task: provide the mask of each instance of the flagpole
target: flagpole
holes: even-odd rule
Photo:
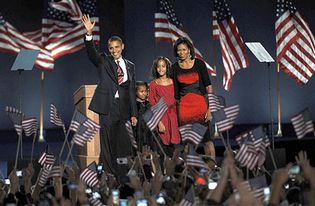
[[[70,153],[71,154],[74,143],[72,140],[71,144],[67,157],[65,161],[65,163],[66,165],[70,157]]]
[[[44,111],[44,71],[42,71],[41,74],[41,85],[40,83],[41,87],[40,89],[41,94],[40,107],[40,130],[39,137],[38,141],[41,142],[45,142],[43,134],[43,127]]]
[[[18,161],[19,151],[20,146],[22,138],[22,133],[18,135],[18,143],[16,152],[16,156],[14,168],[16,171]]]
[[[278,126],[277,137],[281,137],[282,136],[281,123],[281,111],[280,94],[280,66],[281,65],[277,64],[277,101],[278,99],[277,104],[277,108],[278,112],[277,110]],[[274,144],[273,147],[274,149]]]
[[[31,156],[31,164],[33,160],[34,147],[36,139],[37,133],[36,131],[34,134],[32,145]]]
[[[270,62],[267,62],[268,72],[268,85],[269,101],[269,111],[270,121],[269,134],[272,140],[272,147],[274,150],[274,143],[273,126],[272,109],[272,104],[271,87],[271,73]]]
[[[140,152],[137,152],[137,157],[138,155],[139,162],[141,169],[142,172],[144,177],[144,180],[147,181],[147,180],[143,166],[140,154]]]
[[[275,160],[271,149],[269,145],[268,149],[272,162],[275,170],[277,170],[277,166]]]
[[[228,130],[226,131],[227,137],[227,145],[229,146],[230,145],[229,136],[229,131]]]
[[[67,144],[68,149],[70,150],[70,147],[68,139],[66,138],[67,136],[67,132],[65,127],[63,124],[62,129],[63,127],[63,131],[65,138],[65,140]],[[74,159],[72,154],[71,152],[71,157],[73,163],[74,161]]]
[[[226,150],[229,148],[227,146],[225,140],[221,132],[219,132],[219,135]]]
[[[167,156],[165,152],[157,138],[153,131],[151,131],[152,134],[157,144],[164,156],[164,158],[165,160]]]
[[[62,147],[59,154],[59,162],[61,159],[61,155],[62,157],[63,151],[66,143],[67,141],[69,145],[68,138],[70,132],[70,128],[69,128],[65,137],[65,139],[63,143]],[[71,119],[71,123],[73,119],[77,112],[76,108]],[[70,151],[71,146],[69,149]]]
[[[21,87],[21,74],[23,70],[24,69],[18,69],[18,85],[19,89],[18,87],[19,93],[19,110],[22,111],[22,102]],[[23,159],[23,150],[22,145],[23,147],[22,142],[22,136],[20,141],[20,139],[18,140],[20,144],[17,149],[18,150],[20,150],[21,159]],[[23,131],[22,132],[23,134]]]
[[[213,88],[212,86],[213,90],[213,94],[216,94],[216,89],[217,71],[216,67],[217,63],[217,52],[215,44],[213,42],[212,46],[213,50],[214,62],[213,69],[216,75],[214,76],[213,77]]]

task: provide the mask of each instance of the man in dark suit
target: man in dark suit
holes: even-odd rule
[[[115,174],[116,176],[123,175],[128,171],[127,164],[125,164],[126,157],[132,154],[132,149],[125,125],[126,121],[130,120],[134,127],[137,123],[137,110],[135,92],[135,67],[133,63],[123,58],[122,53],[124,45],[120,37],[116,36],[111,37],[108,41],[108,48],[110,55],[98,52],[95,47],[92,37],[92,32],[95,22],[92,23],[88,15],[83,15],[82,20],[87,32],[85,39],[85,44],[90,61],[96,66],[99,78],[98,84],[91,102],[89,106],[89,109],[99,114],[101,127],[100,138],[101,147],[100,162],[104,164],[104,169],[108,172]]]

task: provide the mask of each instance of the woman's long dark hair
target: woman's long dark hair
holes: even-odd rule
[[[177,55],[178,46],[181,44],[185,44],[188,48],[190,51],[190,59],[194,59],[195,57],[195,53],[193,45],[188,38],[184,37],[182,37],[178,38],[175,42],[173,47],[173,51],[174,57],[176,57],[178,60],[178,53]]]

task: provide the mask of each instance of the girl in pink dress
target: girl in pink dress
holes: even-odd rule
[[[159,98],[164,97],[165,102],[168,107],[167,111],[162,118],[158,125],[157,129],[160,136],[161,140],[164,145],[175,145],[180,144],[181,140],[180,141],[180,136],[178,128],[178,123],[176,109],[176,104],[174,96],[174,92],[173,81],[170,77],[170,72],[171,64],[169,60],[165,57],[159,57],[154,60],[152,68],[152,75],[154,79],[149,86],[149,101],[152,107],[161,99]]]

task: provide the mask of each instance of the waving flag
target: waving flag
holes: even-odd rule
[[[150,130],[153,131],[157,126],[159,122],[167,110],[167,106],[165,102],[163,96],[160,100],[143,114],[143,118],[147,125]]]
[[[96,7],[97,1],[95,0],[83,0],[79,1],[73,0],[63,0],[58,2],[50,3],[46,0],[45,5],[46,11],[42,20],[42,34],[41,41],[44,46],[50,51],[53,58],[55,59],[63,55],[75,52],[79,50],[84,47],[83,37],[86,33],[85,28],[81,21],[82,14],[89,14],[92,21],[95,21],[95,24],[93,32],[93,38],[98,44],[100,37],[99,20]]]
[[[315,44],[314,37],[307,24],[299,13],[296,8],[291,1],[287,0],[277,0],[277,10],[276,14],[278,19],[276,21],[275,25],[276,35],[277,61],[282,69],[296,81],[301,84],[306,84],[313,74],[315,69]]]
[[[241,146],[235,157],[235,158],[239,163],[240,161],[241,166],[246,167],[251,170],[253,170],[257,165],[259,158],[258,154],[255,147],[251,141],[249,141],[242,145]]]
[[[186,156],[186,162],[187,166],[202,168],[208,169],[208,167],[200,156],[196,153],[194,148],[193,145],[189,145],[189,151],[187,155]]]
[[[84,126],[89,128],[93,130],[98,130],[100,129],[100,125],[92,120],[90,119],[86,116],[80,112],[76,110],[74,115],[71,121],[69,128],[69,130],[75,131],[76,133],[80,126]]]
[[[13,107],[7,106],[6,109],[6,111],[11,121],[13,122],[14,126],[15,129],[18,135],[21,136],[23,131],[22,122],[23,117],[24,119],[24,114],[19,110]]]
[[[48,152],[48,148],[46,148],[42,155],[40,157],[38,161],[38,163],[44,167],[49,169],[50,170],[53,166],[55,162],[55,156],[52,154]]]
[[[53,166],[49,174],[49,178],[60,177],[61,177],[62,173],[62,169],[61,166],[55,166],[57,165]]]
[[[41,70],[52,70],[54,67],[54,60],[63,55],[75,52],[84,47],[84,43],[83,38],[86,32],[81,20],[82,13],[89,14],[92,20],[96,22],[93,33],[93,38],[98,44],[100,37],[99,20],[96,6],[97,0],[82,0],[77,2],[76,0],[64,0],[54,3],[49,3],[48,0],[45,0],[44,10],[45,10],[42,20],[42,28],[34,31],[26,32],[21,32],[8,22],[6,22],[4,18],[0,13],[0,52],[2,52],[16,55],[21,49],[40,50],[38,57],[35,64],[36,67]]]
[[[49,173],[50,175],[51,168],[49,168],[43,167],[40,172],[40,173],[38,177],[38,183],[36,183],[42,187],[44,187],[46,183],[48,178],[49,178]]]
[[[310,117],[310,115],[308,109],[305,109],[300,113],[292,118],[291,119],[292,124],[296,133],[298,139],[300,139],[304,137],[307,133],[314,132],[314,125]]]
[[[50,121],[51,123],[56,125],[57,126],[63,127],[64,125],[64,124],[56,107],[54,104],[50,104]]]
[[[26,136],[31,136],[32,134],[36,134],[38,127],[38,123],[36,118],[34,117],[30,118],[24,119],[22,121],[22,126],[24,130]]]
[[[179,204],[179,206],[193,206],[194,202],[194,197],[193,192],[194,188],[191,186],[189,190],[187,192],[184,197]]]
[[[270,142],[262,126],[259,126],[251,130],[247,131],[236,137],[236,140],[240,146],[240,149],[235,158],[240,162],[242,166],[246,166],[250,169],[252,169],[257,166],[261,166],[264,163],[266,154],[266,147],[270,146]]]
[[[85,145],[87,141],[91,141],[99,130],[95,130],[82,125],[83,126],[80,126],[76,133],[74,135],[72,139],[72,141],[76,144],[80,146],[84,146]]]
[[[189,141],[195,144],[199,144],[202,139],[203,139],[203,135],[204,135],[207,129],[208,128],[198,123],[194,123],[196,124],[188,124],[180,127],[179,130],[181,135],[182,141]]]
[[[157,6],[158,10],[155,14],[155,25],[154,23],[155,31],[155,38],[157,42],[169,42],[173,43],[180,37],[184,37],[188,38],[191,42],[193,42],[190,38],[188,34],[184,31],[183,25],[182,25],[177,17],[173,8],[173,7],[168,0],[158,0],[158,4]],[[195,47],[194,48],[194,52],[195,50],[196,57],[204,61],[208,69],[208,73],[212,75],[213,76],[215,76],[215,72],[211,66],[207,63],[205,61],[202,56],[202,55],[199,50]]]
[[[92,196],[91,198],[90,196],[89,201],[92,206],[104,206],[104,205],[100,199],[94,199]]]
[[[0,13],[0,19],[2,19],[0,25],[0,52],[16,55],[20,52],[21,49],[36,50],[40,50],[40,52],[37,59],[35,63],[35,66],[39,69],[49,70],[53,69],[54,64],[54,60],[51,55],[51,52],[43,46],[42,46],[41,42],[36,41],[31,38],[29,36],[41,34],[38,31],[30,33],[31,32],[25,33],[23,33],[19,31],[12,25],[8,22],[4,20],[3,16]]]
[[[213,11],[212,14],[212,38],[215,40],[220,40],[220,32],[218,23],[217,16],[215,11]]]
[[[210,93],[209,95],[208,93],[208,99],[210,112],[212,113],[219,110],[224,108],[225,106],[225,101],[223,97],[222,96],[218,96],[214,94]]]
[[[224,66],[224,70],[223,85],[225,90],[229,91],[232,81],[233,75],[240,69],[248,67],[248,57],[244,43],[239,33],[237,26],[225,0],[214,0],[213,24],[213,37],[216,39],[220,39],[222,58]]]
[[[96,165],[95,161],[93,161],[88,167],[84,169],[84,170],[80,175],[80,179],[85,182],[88,186],[93,187],[97,184],[98,184],[97,174]]]
[[[217,111],[212,114],[217,126],[219,132],[227,131],[233,127],[235,120],[236,119],[240,109],[239,106],[240,105],[233,105]]]

